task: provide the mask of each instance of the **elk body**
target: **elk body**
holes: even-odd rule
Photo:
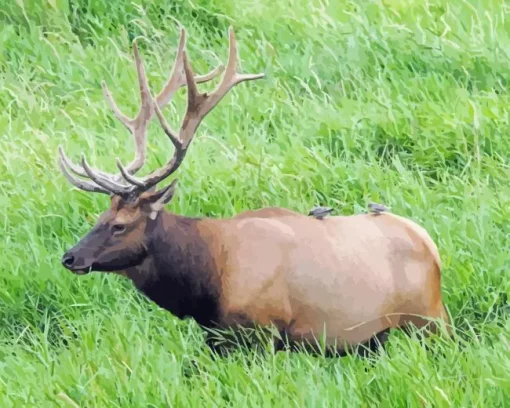
[[[182,30],[174,68],[163,90],[154,99],[151,95],[142,62],[134,42],[133,46],[140,87],[141,107],[137,118],[129,119],[119,109],[103,82],[105,97],[116,116],[134,135],[136,151],[135,159],[125,167],[117,158],[118,174],[112,175],[91,168],[83,155],[81,167],[72,163],[60,148],[60,166],[67,179],[79,189],[110,195],[111,207],[102,214],[93,229],[62,257],[63,266],[76,274],[86,274],[92,271],[113,272],[127,277],[150,299],[179,318],[191,317],[204,327],[229,327],[235,324],[275,326],[291,340],[298,343],[312,341],[323,335],[327,344],[344,346],[359,344],[391,328],[402,328],[410,324],[421,327],[429,323],[428,318],[448,320],[441,297],[441,263],[436,245],[424,229],[410,220],[388,213],[315,218],[282,208],[268,208],[245,212],[228,219],[192,218],[176,215],[164,209],[175,193],[176,180],[158,190],[155,186],[177,170],[201,121],[233,86],[241,82],[261,78],[263,74],[250,75],[237,73],[237,50],[233,31],[229,30],[230,48],[228,64],[202,76],[194,76],[185,52],[185,31]],[[175,147],[174,155],[165,165],[142,179],[134,175],[143,165],[146,152],[146,128],[154,114]],[[186,113],[178,133],[169,127],[161,112],[176,90],[187,85],[188,100]],[[196,84],[213,79],[224,71],[223,80],[212,94],[199,93]]]

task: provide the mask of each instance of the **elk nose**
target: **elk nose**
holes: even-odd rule
[[[72,254],[66,253],[62,258],[62,262],[63,266],[67,268],[71,268],[74,264],[75,260],[75,258]]]

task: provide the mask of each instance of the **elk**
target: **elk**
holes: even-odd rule
[[[421,329],[433,320],[449,321],[442,301],[441,286],[441,262],[437,247],[425,229],[409,219],[387,212],[313,218],[286,208],[271,207],[247,211],[230,218],[194,218],[177,215],[163,208],[173,199],[178,179],[161,188],[155,187],[178,169],[202,120],[232,88],[242,82],[260,79],[264,74],[239,74],[236,39],[230,27],[228,63],[202,76],[195,76],[185,51],[186,31],[182,29],[173,69],[161,92],[152,98],[143,64],[134,40],[133,50],[139,85],[141,106],[138,114],[133,120],[121,112],[103,80],[104,96],[114,114],[133,135],[136,156],[126,167],[117,159],[118,174],[108,174],[91,167],[83,154],[80,167],[73,163],[59,145],[59,165],[65,177],[78,189],[110,195],[110,208],[100,215],[95,226],[71,249],[62,256],[62,265],[75,274],[84,275],[92,271],[115,273],[130,279],[136,288],[153,302],[180,319],[192,318],[205,329],[244,326],[275,327],[294,344],[313,343],[322,335],[327,345],[341,351],[368,341],[393,329],[402,329],[413,325]],[[143,177],[135,176],[145,162],[147,126],[154,115],[174,146],[174,153],[164,166]],[[178,133],[170,128],[161,111],[180,87],[187,88],[187,108]],[[222,80],[212,93],[199,93],[197,84],[210,81],[223,73]],[[432,322],[432,330],[438,331]]]

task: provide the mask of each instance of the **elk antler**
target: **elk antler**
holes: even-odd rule
[[[265,74],[241,74],[237,72],[238,61],[237,56],[237,44],[233,30],[229,27],[229,57],[227,65],[222,81],[211,94],[199,93],[193,73],[185,51],[183,53],[183,60],[188,96],[187,109],[178,134],[169,127],[158,106],[155,107],[156,114],[163,129],[176,148],[173,157],[161,168],[154,171],[142,179],[134,178],[117,160],[117,164],[125,179],[133,185],[133,191],[140,193],[149,189],[176,171],[182,162],[195,133],[204,117],[215,107],[231,88],[242,82],[262,78]]]
[[[141,104],[139,112],[135,118],[129,118],[121,111],[115,102],[105,82],[102,80],[102,85],[104,96],[109,106],[115,115],[133,135],[135,146],[135,157],[126,167],[122,167],[121,174],[110,175],[89,166],[82,155],[82,167],[73,164],[67,157],[59,145],[59,165],[65,177],[75,186],[85,191],[96,192],[111,194],[129,195],[133,193],[133,186],[125,183],[124,173],[129,176],[134,174],[142,168],[146,158],[146,136],[148,124],[153,117],[155,104],[160,109],[164,108],[170,101],[177,90],[188,83],[184,71],[183,57],[185,52],[186,34],[185,30],[181,29],[180,39],[176,57],[172,71],[166,83],[154,101],[150,93],[143,63],[140,57],[136,41],[133,41],[133,53],[138,76]],[[209,81],[218,76],[225,68],[221,65],[205,75],[195,77],[196,84]],[[75,175],[88,178],[92,181],[79,179]]]

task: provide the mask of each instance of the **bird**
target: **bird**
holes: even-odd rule
[[[369,203],[368,206],[369,210],[376,215],[380,215],[383,212],[389,211],[389,209],[385,206],[381,204],[373,203]]]
[[[333,209],[329,207],[315,206],[316,207],[312,208],[308,214],[310,216],[312,216],[320,220],[321,220],[326,216],[330,214],[333,210]]]

